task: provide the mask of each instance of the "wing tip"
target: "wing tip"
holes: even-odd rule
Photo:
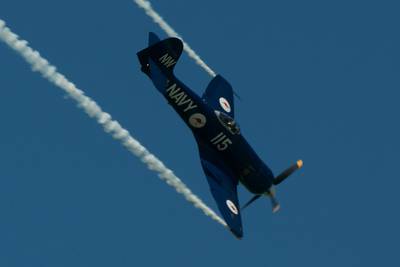
[[[241,240],[243,237],[243,232],[242,230],[238,230],[240,231],[230,228],[230,230],[235,237],[239,240]]]

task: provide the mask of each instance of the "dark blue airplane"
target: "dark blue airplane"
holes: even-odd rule
[[[157,89],[166,99],[192,131],[197,142],[202,166],[210,187],[213,196],[222,215],[233,234],[238,238],[242,238],[243,234],[240,208],[237,193],[237,186],[240,181],[254,196],[242,209],[264,194],[271,199],[273,212],[277,211],[280,207],[275,197],[274,186],[280,183],[296,170],[302,167],[302,161],[300,160],[276,177],[269,168],[258,156],[247,142],[241,133],[240,126],[234,121],[234,93],[231,86],[222,76],[218,75],[213,78],[201,98],[174,76],[173,70],[183,50],[183,44],[181,40],[176,38],[169,38],[162,41],[153,33],[149,33],[149,47],[137,53],[141,66],[141,70],[150,78]]]

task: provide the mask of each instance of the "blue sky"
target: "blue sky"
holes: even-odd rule
[[[305,167],[277,189],[282,211],[273,216],[268,200],[260,200],[243,213],[244,239],[240,241],[189,204],[107,134],[56,87],[31,71],[27,64],[4,44],[0,43],[0,118],[2,127],[0,141],[0,266],[219,266],[294,266],[397,266],[400,216],[398,211],[400,179],[397,168],[399,160],[400,38],[398,34],[400,4],[396,1],[261,1],[170,1],[153,2],[154,8],[171,24],[214,70],[228,79],[242,100],[236,103],[236,116],[247,139],[276,174],[301,157]],[[139,69],[135,53],[146,46],[148,30],[166,36],[132,1],[35,1],[1,0],[0,17],[17,33],[98,103],[179,176],[197,194],[215,210],[215,206],[199,163],[196,146],[190,132]],[[176,75],[201,95],[211,78],[184,54],[176,68]],[[241,187],[239,198],[243,203],[251,196]]]

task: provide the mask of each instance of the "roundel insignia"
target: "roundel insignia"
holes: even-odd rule
[[[239,212],[237,208],[234,203],[230,200],[226,200],[226,204],[230,211],[236,215],[240,214],[239,213]]]
[[[228,101],[223,97],[221,97],[220,99],[219,97],[219,102],[221,107],[222,107],[224,111],[229,112],[227,113],[231,112],[231,107]]]
[[[192,127],[197,128],[203,128],[206,123],[206,117],[204,115],[199,113],[195,113],[189,117],[189,122]]]

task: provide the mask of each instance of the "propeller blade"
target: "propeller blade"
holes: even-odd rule
[[[303,166],[303,162],[302,160],[298,160],[298,161],[280,174],[275,178],[273,184],[276,185],[280,184],[283,181],[294,172],[299,169]]]
[[[279,203],[275,197],[276,196],[270,195],[269,196],[271,201],[272,211],[273,213],[277,212],[280,208],[280,204]]]
[[[243,210],[247,207],[253,202],[258,199],[258,198],[262,196],[263,195],[256,195],[248,201],[241,209]]]

